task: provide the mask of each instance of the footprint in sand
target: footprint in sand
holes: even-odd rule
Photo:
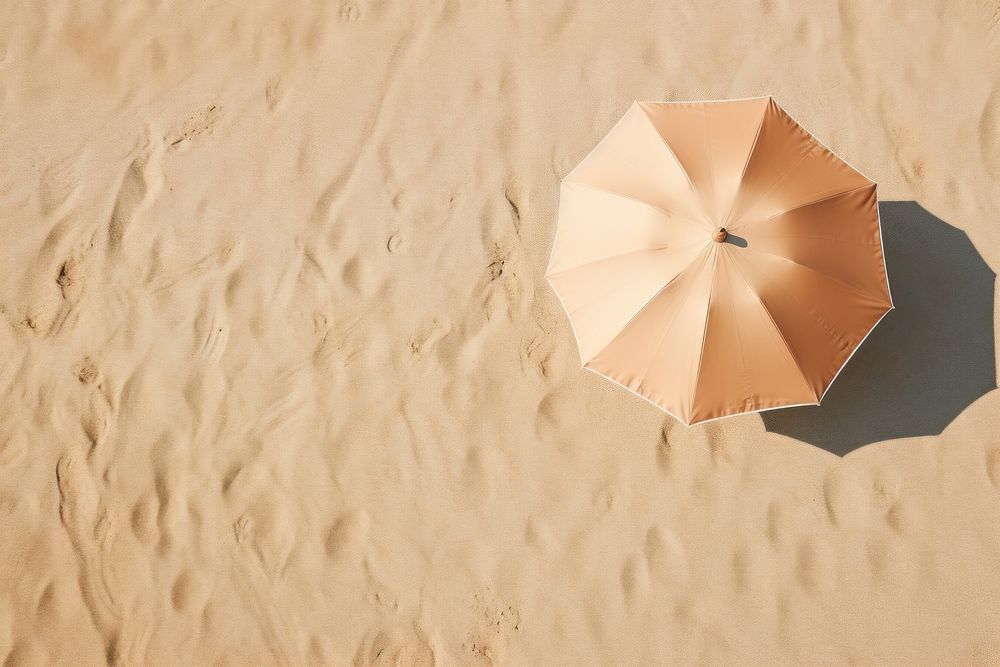
[[[105,395],[99,391],[91,390],[90,394],[87,399],[88,404],[81,418],[81,428],[89,443],[91,453],[99,449],[106,440],[111,428],[112,420],[112,409]]]
[[[63,525],[73,540],[82,540],[93,534],[98,522],[101,502],[98,491],[83,460],[75,453],[69,452],[59,459],[56,471],[57,484],[60,496],[59,514]]]
[[[81,587],[84,599],[100,631],[108,640],[120,623],[121,610],[109,583],[111,562],[108,557],[114,535],[111,517],[105,507],[94,479],[83,458],[75,452],[68,452],[59,459],[56,470],[56,480],[60,498],[59,513],[61,522],[81,562]]]
[[[647,598],[649,594],[651,583],[649,568],[646,559],[640,556],[630,556],[624,563],[620,576],[620,583],[626,607],[632,607],[639,600]]]
[[[375,267],[369,259],[362,255],[356,255],[346,261],[342,273],[342,278],[345,284],[358,295],[366,297],[372,296],[378,289],[378,278]]]
[[[981,153],[983,162],[989,174],[995,178],[1000,179],[1000,157],[995,149],[1000,138],[1000,86],[994,86],[988,99],[984,105],[979,124],[979,128]],[[996,24],[1000,26],[1000,21]]]
[[[89,358],[85,358],[81,364],[76,369],[76,374],[77,378],[82,384],[89,385],[93,385],[97,384],[100,378],[100,371],[94,362]]]
[[[517,203],[520,199],[520,195],[515,193],[515,188],[511,186],[504,190],[504,198],[510,210],[512,224],[514,228],[515,234],[520,235],[521,219],[520,205]]]
[[[916,507],[913,501],[901,498],[888,510],[885,516],[886,523],[897,533],[902,534],[918,535],[922,534],[926,527],[926,518]]]
[[[644,554],[652,580],[665,582],[671,590],[684,584],[688,580],[689,566],[688,557],[684,546],[677,536],[670,530],[654,526],[647,531],[644,549]]]
[[[72,325],[79,315],[77,307],[83,297],[97,226],[91,225],[81,228],[80,222],[75,216],[66,216],[53,225],[37,252],[21,298],[29,304],[24,307],[22,321],[24,328],[37,335],[52,336],[59,333],[67,324]]]
[[[135,503],[132,510],[130,523],[133,534],[139,542],[145,546],[150,547],[159,542],[159,533],[157,523],[160,505],[156,494],[148,493]]]
[[[157,145],[151,145],[147,138],[147,144],[139,150],[138,154],[132,161],[123,176],[115,197],[115,201],[107,227],[107,245],[109,252],[113,254],[121,251],[125,243],[128,233],[134,222],[159,194],[163,183],[163,177],[160,163],[161,147]]]
[[[657,467],[661,474],[669,477],[675,466],[677,455],[670,441],[669,435],[672,430],[676,422],[671,418],[665,421],[661,429],[660,434],[655,446],[655,454]]]
[[[872,511],[872,499],[866,488],[858,478],[859,472],[838,464],[827,476],[823,485],[823,498],[829,520],[837,528],[857,528],[865,525]]]
[[[29,641],[20,641],[12,647],[3,663],[3,667],[32,667],[36,665],[47,664],[49,661],[45,654],[37,643]]]
[[[392,234],[388,240],[386,246],[389,253],[397,255],[403,255],[409,250],[409,241],[401,232],[397,232]]]
[[[186,119],[182,124],[171,133],[164,137],[164,143],[173,149],[184,147],[196,138],[211,134],[222,115],[222,108],[216,104],[210,104],[195,114]]]
[[[532,370],[542,377],[546,377],[548,373],[548,364],[550,355],[544,353],[544,347],[547,337],[542,335],[537,335],[523,339],[520,350],[522,371]]]
[[[195,323],[194,331],[196,340],[200,341],[195,356],[209,363],[218,363],[221,359],[228,344],[229,333],[230,329],[227,319],[221,309],[217,307],[205,306],[201,311]]]
[[[994,447],[986,453],[985,465],[988,478],[994,486],[1000,489],[1000,447]]]
[[[543,325],[543,318],[536,316],[530,334],[523,338],[519,351],[522,371],[526,373],[533,372],[543,379],[553,378],[558,370],[564,367],[565,354],[561,352],[562,348],[556,344],[551,332],[555,327],[555,323],[546,321]]]
[[[442,339],[450,333],[451,329],[451,323],[446,319],[434,319],[410,338],[409,347],[410,356],[413,360],[423,357]]]
[[[766,517],[766,536],[771,547],[778,549],[787,546],[799,527],[799,523],[796,519],[800,506],[793,501],[774,500],[769,504]]]
[[[150,252],[149,270],[145,278],[145,283],[150,291],[155,292],[170,289],[185,281],[190,283],[201,277],[222,274],[234,269],[242,259],[243,240],[237,237],[235,240],[218,250],[208,253],[196,261],[188,262],[186,258],[169,266],[164,266],[165,261],[171,258],[164,258],[165,252],[162,239],[155,241]],[[239,276],[235,273],[230,279],[230,283]],[[226,302],[230,306],[236,305]],[[227,290],[227,302],[229,297]]]
[[[270,578],[277,577],[285,568],[296,544],[297,526],[296,513],[289,502],[276,494],[268,493],[258,497],[248,515],[251,521],[245,526],[246,534],[244,545],[249,547],[261,569]]]
[[[360,10],[358,6],[355,2],[346,2],[341,6],[340,13],[340,18],[342,22],[349,23],[357,21],[360,17]]]
[[[902,585],[908,579],[916,574],[911,556],[901,540],[890,535],[873,535],[866,541],[867,558],[872,578],[874,581],[888,584],[894,586]]]
[[[10,430],[4,429],[4,432],[10,434],[7,438],[0,443],[0,470],[5,478],[13,478],[13,476],[25,459],[28,453],[29,445],[27,433],[21,430]]]
[[[82,187],[83,179],[81,175],[80,160],[78,155],[51,163],[42,171],[38,190],[40,207],[43,215],[50,216],[54,218],[61,217],[71,209]]]
[[[411,628],[399,627],[384,629],[369,633],[360,641],[353,660],[354,665],[369,665],[374,667],[403,665],[415,667],[431,667],[439,662],[425,631],[415,624]]]
[[[83,293],[83,280],[87,272],[87,257],[92,244],[88,244],[75,250],[59,267],[59,271],[56,275],[56,282],[64,298],[69,301],[79,301]]]
[[[579,402],[567,391],[557,390],[547,394],[538,405],[535,429],[538,438],[551,444],[563,445],[565,437],[574,435],[576,429],[575,425],[579,423]]]
[[[368,535],[370,521],[368,513],[363,510],[358,510],[343,514],[334,522],[327,534],[325,545],[325,550],[328,557],[332,559],[340,559],[352,554],[360,553],[363,548]]]
[[[276,76],[269,80],[265,87],[265,100],[269,111],[274,111],[285,97],[284,85],[280,77]]]
[[[530,289],[523,274],[519,267],[520,259],[513,253],[517,243],[509,242],[494,242],[489,252],[488,263],[481,281],[483,293],[482,309],[489,321],[501,312],[510,320],[518,320],[527,316],[528,300],[526,296]]]
[[[820,595],[829,593],[834,587],[834,573],[828,552],[813,538],[805,538],[799,544],[796,552],[795,565],[795,575],[798,585],[810,595]]]
[[[202,610],[207,603],[211,588],[204,576],[193,570],[180,571],[172,586],[170,598],[173,609],[180,614],[186,614],[194,610]]]
[[[898,500],[903,486],[903,480],[897,471],[890,469],[882,469],[876,477],[873,486],[875,499],[879,507],[884,511],[888,511]]]
[[[472,627],[468,633],[463,647],[473,659],[485,659],[490,662],[503,662],[502,650],[512,636],[520,631],[522,619],[520,612],[515,606],[504,601],[490,589],[486,588],[474,596],[471,611]]]
[[[54,579],[46,584],[35,605],[35,615],[40,625],[55,628],[66,622],[73,622],[75,606],[77,602],[75,586],[61,579]]]

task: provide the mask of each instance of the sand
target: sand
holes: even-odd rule
[[[580,366],[569,324],[543,275],[555,227],[558,183],[636,99],[675,100],[773,95],[802,125],[878,183],[881,199],[912,201],[967,235],[994,272],[1000,263],[1000,6],[986,1],[850,3],[420,1],[124,3],[4,2],[0,17],[0,664],[333,664],[985,664],[1000,662],[1000,390],[971,401],[942,433],[870,444],[843,456],[768,430],[759,414],[689,428]]]

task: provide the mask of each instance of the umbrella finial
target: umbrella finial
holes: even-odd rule
[[[714,242],[720,243],[724,242],[727,238],[728,234],[727,230],[723,227],[719,227],[714,233],[712,238]]]

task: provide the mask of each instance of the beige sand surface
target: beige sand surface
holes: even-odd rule
[[[1000,662],[1000,390],[973,402],[940,436],[877,443],[841,457],[766,430],[758,414],[686,429],[655,408],[581,368],[568,323],[543,275],[554,229],[558,180],[590,150],[635,99],[670,100],[775,95],[792,115],[879,184],[882,199],[912,200],[968,234],[995,271],[1000,267],[1000,10],[995,0],[867,3],[459,0],[313,2],[51,2],[0,3],[0,664],[829,664],[983,664]]]

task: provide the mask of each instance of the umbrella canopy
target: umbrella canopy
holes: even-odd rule
[[[636,102],[597,147],[562,181],[557,233],[546,275],[570,317],[584,366],[642,396],[686,424],[743,413],[795,405],[818,404],[837,374],[878,321],[892,308],[883,255],[875,183],[853,169],[803,129],[769,97],[727,101],[679,103]]]

